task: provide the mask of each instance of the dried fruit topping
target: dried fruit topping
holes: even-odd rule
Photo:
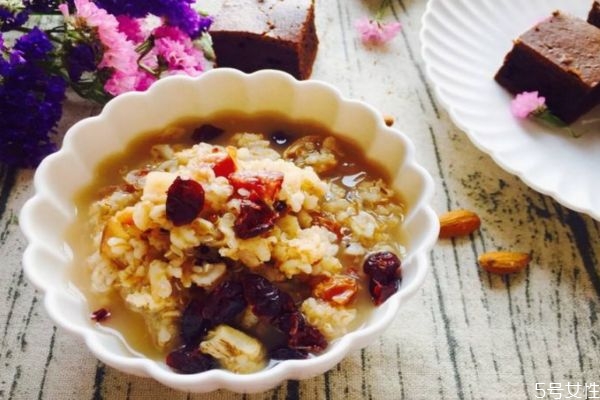
[[[201,245],[193,249],[194,251],[195,265],[203,265],[204,263],[208,263],[212,264],[224,261],[223,258],[219,253],[218,248],[210,247],[205,245]]]
[[[323,350],[327,347],[327,341],[320,331],[316,328],[307,323],[302,313],[298,310],[289,294],[279,289],[264,277],[254,274],[248,274],[243,278],[244,294],[248,302],[252,307],[253,313],[259,317],[265,317],[275,327],[287,336],[288,346],[292,349],[311,352],[319,352]]]
[[[199,342],[212,326],[211,321],[203,316],[204,301],[199,298],[194,298],[187,305],[182,315],[180,322],[180,331],[181,337],[184,343],[191,346]]]
[[[334,275],[319,283],[315,287],[313,291],[314,296],[321,299],[334,304],[335,305],[347,305],[354,299],[356,294],[358,291],[358,284],[356,278],[346,275]]]
[[[218,160],[212,167],[216,177],[227,177],[231,174],[236,171],[236,165],[233,159],[230,155],[224,155],[222,159]]]
[[[196,142],[204,142],[213,140],[222,134],[224,130],[215,126],[208,124],[204,124],[193,131],[192,135],[192,139]]]
[[[389,251],[382,251],[380,252],[372,253],[368,255],[364,262],[363,268],[365,273],[370,277],[381,283],[387,283],[398,279],[398,273],[400,269],[401,263],[398,257],[393,253]]]
[[[269,203],[273,202],[277,196],[281,188],[284,177],[281,172],[273,171],[262,171],[258,172],[244,171],[238,171],[229,176],[230,183],[241,197],[255,198],[257,197]]]
[[[273,204],[273,209],[280,214],[285,212],[286,210],[287,212],[288,207],[286,202],[282,200],[276,200]]]
[[[480,255],[478,261],[481,267],[486,271],[497,274],[509,274],[518,272],[526,268],[530,261],[530,257],[529,253],[500,251],[498,252],[488,252]]]
[[[242,198],[240,206],[240,212],[234,223],[234,231],[239,238],[246,239],[258,236],[259,235],[272,229],[278,216],[278,214],[266,203],[260,199],[251,200]]]
[[[199,349],[183,347],[169,353],[166,358],[166,365],[183,374],[191,374],[203,372],[217,367],[217,363],[215,359],[208,355],[201,353]]]
[[[373,301],[375,305],[380,305],[398,290],[401,271],[401,263],[399,259],[394,253],[387,251],[380,251],[382,252],[373,253],[368,256],[365,261],[363,267],[364,272],[369,276],[369,290]]]
[[[385,302],[392,295],[397,292],[399,285],[399,281],[397,280],[384,284],[381,283],[373,279],[369,279],[369,291],[371,295],[374,304],[379,305]]]
[[[295,311],[296,307],[291,296],[274,285],[268,279],[256,274],[247,274],[242,278],[242,282],[244,291],[244,295],[248,303],[252,306],[252,310],[254,314],[260,317],[275,318],[283,313]]]
[[[201,184],[191,179],[185,180],[177,177],[170,186],[167,192],[166,207],[166,216],[176,227],[190,223],[198,216],[204,205],[205,193]]]
[[[287,347],[281,347],[271,350],[269,353],[269,357],[273,360],[278,360],[299,359],[306,359],[308,356],[308,352],[300,350]]]
[[[284,132],[282,131],[276,131],[271,134],[271,141],[275,144],[281,146],[287,145],[290,140],[290,136]]]
[[[439,216],[440,226],[439,238],[449,238],[468,235],[480,228],[481,222],[479,216],[475,213],[471,211],[459,209],[460,210],[453,210]]]
[[[273,325],[278,329],[288,335],[288,346],[293,349],[317,353],[323,351],[328,345],[327,341],[321,332],[315,327],[307,323],[302,313],[296,310],[290,313],[286,313],[281,315],[273,321]]]
[[[224,281],[212,290],[205,302],[204,308],[202,313],[205,318],[210,320],[213,326],[223,323],[231,322],[237,315],[245,309],[247,304],[244,296],[242,284],[236,281]]]
[[[97,322],[102,322],[109,318],[111,315],[110,311],[105,308],[101,308],[92,312],[91,316],[90,317],[91,319]]]
[[[181,336],[184,343],[189,346],[197,345],[200,340],[205,336],[208,330],[219,324],[231,322],[247,305],[243,295],[242,285],[238,282],[232,281],[224,281],[212,290],[208,295],[192,299],[185,309],[181,319]]]

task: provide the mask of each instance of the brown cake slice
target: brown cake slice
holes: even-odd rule
[[[524,91],[537,91],[546,98],[546,104],[551,111],[567,124],[572,123],[596,104],[600,97],[600,29],[580,19],[555,11],[550,18],[539,23],[515,40],[513,48],[506,56],[502,66],[495,76],[496,81],[514,95]]]
[[[588,20],[587,18],[588,23],[600,28],[600,2],[596,1],[594,1],[592,5],[592,7],[588,15]]]
[[[285,71],[300,79],[305,79],[310,76],[316,55],[318,44],[314,19],[314,0],[225,0],[221,9],[217,14],[210,31],[216,56],[217,67],[230,67],[239,69],[245,72],[251,72],[262,69],[277,69]]]

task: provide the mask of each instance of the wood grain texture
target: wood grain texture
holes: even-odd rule
[[[45,313],[40,296],[24,278],[21,268],[21,256],[26,242],[17,225],[18,211],[32,192],[32,171],[0,170],[0,399],[287,399],[535,399],[535,383],[572,382],[600,384],[600,327],[597,316],[600,309],[600,225],[587,216],[566,209],[550,198],[528,188],[519,179],[503,171],[490,158],[475,148],[461,131],[454,126],[433,95],[420,56],[418,34],[426,0],[393,0],[393,12],[385,17],[402,22],[404,31],[390,44],[382,48],[368,48],[359,43],[353,27],[355,19],[375,11],[377,1],[345,0],[317,0],[317,27],[321,42],[312,77],[334,84],[347,96],[358,98],[395,117],[395,127],[405,132],[416,144],[418,160],[433,174],[437,190],[432,204],[439,213],[458,208],[474,210],[482,219],[481,229],[467,237],[439,241],[429,257],[433,268],[421,291],[402,308],[393,324],[376,343],[351,355],[328,373],[302,382],[291,381],[263,394],[243,395],[222,391],[204,395],[176,392],[153,381],[126,375],[96,361],[81,341],[53,325]],[[480,253],[496,250],[531,252],[531,265],[521,274],[505,277],[488,274],[476,266]],[[100,110],[71,96],[67,101],[61,131],[79,119]]]

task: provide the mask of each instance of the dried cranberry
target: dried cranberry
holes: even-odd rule
[[[177,177],[167,191],[166,210],[166,216],[176,227],[190,223],[198,216],[204,205],[205,193],[201,184],[191,179],[185,180]]]
[[[252,307],[254,314],[260,317],[274,318],[284,313],[294,311],[296,308],[292,298],[290,295],[282,291],[265,278],[256,274],[247,274],[242,279],[244,294],[247,301]]]
[[[308,356],[308,352],[296,349],[293,349],[289,347],[279,347],[281,348],[274,349],[269,352],[269,357],[274,360],[302,359],[306,359]]]
[[[252,200],[246,199],[242,199],[240,205],[240,212],[235,221],[233,229],[238,237],[244,239],[255,237],[273,228],[276,219],[278,215],[270,206],[260,199]]]
[[[191,374],[203,372],[217,367],[216,359],[206,354],[201,353],[198,348],[192,348],[182,347],[169,353],[166,358],[166,364],[178,372],[185,374]]]
[[[239,190],[243,189],[249,193],[242,197],[258,198],[268,202],[273,202],[281,189],[283,181],[283,175],[281,172],[273,171],[262,171],[258,172],[246,171],[239,171],[229,175],[228,179],[238,194],[240,194]]]
[[[182,315],[180,323],[181,325],[180,330],[181,338],[186,345],[194,345],[198,343],[212,326],[212,322],[203,316],[204,299],[200,298],[193,298],[186,307]]]
[[[97,322],[101,322],[104,321],[110,317],[111,315],[110,311],[105,308],[101,308],[99,309],[98,309],[93,312],[92,313],[90,317],[91,319]]]
[[[383,284],[371,278],[369,281],[369,291],[371,295],[374,304],[379,305],[386,301],[392,295],[397,292],[399,286],[399,282],[400,281],[396,280]]]
[[[233,159],[229,155],[225,155],[225,156],[214,164],[212,168],[216,177],[227,177],[231,174],[236,171],[236,165]]]
[[[223,323],[231,322],[240,312],[244,310],[247,304],[243,294],[243,289],[241,283],[234,281],[224,281],[215,288],[208,296],[205,302],[202,312],[202,316],[206,319],[210,320],[213,326]]]
[[[213,140],[222,134],[224,130],[215,126],[208,124],[204,124],[193,131],[192,135],[192,139],[196,142],[204,142]]]
[[[363,269],[368,276],[381,284],[385,284],[398,280],[401,263],[398,257],[394,253],[387,251],[380,251],[382,252],[373,253],[368,256],[364,262]]]

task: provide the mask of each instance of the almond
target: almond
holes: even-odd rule
[[[479,256],[478,261],[481,267],[488,272],[498,274],[506,274],[515,273],[520,271],[527,267],[531,259],[528,253],[519,252],[498,251],[494,252],[487,252]]]
[[[395,120],[394,116],[388,114],[384,114],[383,116],[384,122],[386,125],[386,126],[390,127],[394,124]]]
[[[469,235],[480,227],[481,221],[478,215],[474,212],[462,209],[454,210],[443,214],[439,217],[440,223],[440,227],[439,238],[451,238],[453,237]]]

